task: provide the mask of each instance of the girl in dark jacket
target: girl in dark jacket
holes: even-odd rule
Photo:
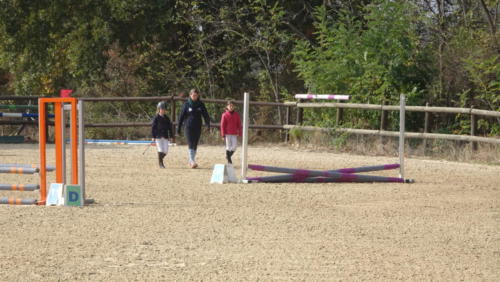
[[[169,118],[166,114],[166,107],[165,102],[159,102],[157,106],[157,113],[153,120],[151,128],[152,132],[153,139],[156,143],[158,153],[159,165],[160,168],[165,168],[163,161],[164,157],[167,155],[169,146],[169,140],[173,137],[172,124]]]
[[[204,104],[200,99],[200,95],[197,89],[191,89],[188,100],[184,104],[180,113],[178,127],[177,131],[180,136],[183,123],[185,124],[185,135],[188,143],[189,155],[189,166],[192,168],[196,168],[198,166],[196,162],[196,158],[197,146],[200,138],[202,125],[202,116],[205,121],[207,128],[210,129],[210,119],[206,108]]]

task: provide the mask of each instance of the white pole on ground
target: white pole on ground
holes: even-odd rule
[[[81,204],[84,205],[86,197],[85,190],[85,156],[84,147],[85,143],[84,126],[84,117],[83,113],[84,101],[79,100],[77,110],[78,108],[78,131],[79,129],[78,136],[79,145],[78,152],[78,163],[79,161],[78,168],[79,170],[78,175],[79,177],[78,182],[81,188],[82,198]]]
[[[243,126],[242,151],[241,155],[242,153],[241,161],[242,159],[241,170],[241,178],[242,180],[246,178],[248,164],[247,163],[248,138],[249,116],[249,93],[245,91],[244,95],[244,99],[243,120]]]
[[[406,103],[404,94],[400,94],[400,123],[399,130],[400,128],[399,137],[399,155],[400,171],[399,176],[400,178],[404,178],[404,163],[405,131],[405,109]]]

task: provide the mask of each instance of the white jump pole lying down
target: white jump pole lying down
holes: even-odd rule
[[[349,95],[329,94],[296,94],[295,97],[297,99],[317,99],[336,100],[349,100]]]
[[[249,117],[249,93],[245,91],[244,96],[243,121],[243,129],[242,136],[243,134],[242,143],[242,153],[241,161],[242,159],[241,172],[241,178],[242,180],[246,178],[248,164],[247,159],[248,143],[248,139]]]
[[[400,171],[399,176],[400,178],[404,178],[404,167],[405,137],[405,107],[406,103],[404,94],[400,94],[400,119],[399,146],[399,155]]]

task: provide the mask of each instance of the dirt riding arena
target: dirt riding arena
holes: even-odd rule
[[[345,183],[331,184],[209,184],[213,164],[223,162],[224,150],[221,146],[201,146],[198,153],[199,169],[187,169],[187,148],[183,146],[172,147],[167,157],[167,169],[157,169],[156,154],[153,147],[143,153],[146,147],[134,145],[88,145],[86,149],[87,195],[95,200],[97,204],[81,208],[0,205],[0,276],[2,281],[90,280],[94,281],[219,280],[309,280],[401,280],[406,281],[429,280],[500,281],[500,166],[492,166],[410,158],[406,160],[406,176],[417,181],[413,184],[386,183],[378,184]],[[271,145],[249,148],[249,163],[312,169],[328,169],[394,163],[396,158],[359,156],[298,150]],[[37,144],[9,145],[1,144],[0,149],[0,163],[38,163]],[[38,182],[37,176],[0,174],[1,183],[21,184]],[[33,196],[32,192],[0,192],[0,196]],[[397,176],[397,171],[386,171],[377,175]],[[53,164],[53,147],[49,148],[49,164]],[[250,176],[265,175],[249,171]]]

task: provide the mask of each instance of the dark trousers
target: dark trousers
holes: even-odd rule
[[[189,149],[197,150],[197,146],[201,135],[201,126],[197,127],[186,127],[185,130],[185,136],[187,140]]]

